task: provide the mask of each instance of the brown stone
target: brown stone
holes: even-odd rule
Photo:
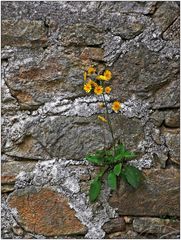
[[[90,59],[95,60],[102,61],[103,59],[104,52],[103,49],[99,48],[88,47],[84,48],[84,49],[80,57],[81,57],[82,60],[88,60]]]
[[[104,224],[103,229],[106,233],[117,232],[124,231],[126,229],[126,225],[123,217],[118,217],[120,218],[112,219],[108,222]]]
[[[48,188],[40,189],[33,187],[29,187],[29,188],[18,190],[11,194],[8,200],[9,206],[12,208],[16,208],[18,213],[18,221],[25,230],[31,232],[38,234],[42,234],[46,236],[71,235],[74,234],[85,234],[87,228],[77,219],[75,215],[75,211],[69,207],[68,203],[68,199],[64,196],[59,194]]]
[[[180,196],[179,187],[179,183],[180,179],[179,170],[174,168],[168,169],[153,169],[145,171],[145,179],[142,184],[138,189],[134,189],[129,185],[121,180],[119,188],[117,192],[113,192],[113,194],[109,201],[111,206],[118,208],[119,215],[155,216],[161,216],[165,215],[174,216],[179,216],[179,194]]]
[[[170,111],[166,114],[165,119],[165,126],[173,128],[171,127],[175,127],[174,128],[180,127],[180,111],[178,110],[174,111],[173,109],[172,111]]]
[[[70,25],[65,27],[62,32],[60,38],[60,39],[64,46],[88,46],[97,46],[103,43],[104,35],[104,33],[101,26],[99,28],[93,24],[79,23],[75,23],[77,24]]]
[[[24,104],[26,104],[27,102],[27,104],[32,101],[32,96],[31,95],[26,93],[27,92],[23,92],[19,91],[20,92],[17,92],[16,96],[19,102],[19,103]]]
[[[133,222],[133,227],[134,231],[141,233],[141,232],[155,234],[165,234],[174,231],[179,231],[180,224],[178,220],[166,219],[155,218],[143,217],[138,218],[136,217]]]
[[[14,20],[3,20],[2,23],[2,46],[9,45],[7,46],[26,47],[33,47],[46,46],[47,44],[47,40],[46,29],[43,22],[41,21],[36,21],[34,20],[32,21],[24,19],[25,20],[12,21]]]
[[[173,129],[171,128],[163,128],[162,131],[163,135],[164,135],[166,140],[166,144],[169,149],[169,159],[173,162],[177,164],[180,164],[180,129],[178,128]]]
[[[36,162],[23,161],[23,159],[21,162],[17,161],[6,161],[1,163],[1,185],[2,183],[1,191],[4,192],[9,192],[13,190],[14,190],[14,186],[16,179],[17,175],[22,171],[31,172],[35,166]]]

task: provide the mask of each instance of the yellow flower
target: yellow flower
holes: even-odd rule
[[[98,80],[108,81],[107,80],[107,78],[103,75],[99,75],[95,78]]]
[[[84,81],[86,81],[87,77],[87,73],[85,71],[83,75],[84,77]]]
[[[103,117],[99,115],[98,118],[100,120],[104,122],[107,122],[107,120]]]
[[[118,102],[117,100],[113,102],[112,108],[116,113],[121,109],[121,105],[119,101]]]
[[[99,95],[103,93],[103,89],[102,86],[97,85],[94,90],[94,93],[97,95]]]
[[[112,78],[112,74],[111,71],[107,70],[105,70],[104,75],[107,81],[108,81]]]
[[[88,70],[88,75],[94,74],[96,71],[97,70],[93,67],[89,67]]]
[[[84,85],[84,89],[88,94],[90,92],[92,88],[91,86],[92,85],[88,83]]]
[[[105,91],[108,95],[110,93],[112,89],[110,88],[112,87],[107,86],[105,89]]]

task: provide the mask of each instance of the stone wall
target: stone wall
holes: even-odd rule
[[[20,2],[2,2],[2,56],[2,221],[2,238],[15,238],[19,239],[40,238],[167,238],[179,238],[179,81],[179,2],[133,1],[121,2],[60,2],[38,1]],[[99,97],[87,96],[83,90],[83,73],[84,65],[95,64],[99,69],[108,68],[113,72],[112,84],[113,92],[111,99],[118,98],[122,103],[122,108],[118,114],[111,113],[116,139],[124,143],[127,148],[136,152],[138,157],[131,163],[142,169],[146,177],[141,187],[137,190],[120,181],[118,190],[112,193],[105,185],[98,203],[90,204],[87,196],[90,179],[94,177],[98,169],[84,160],[85,154],[103,147],[104,132],[97,119]],[[106,144],[112,142],[109,132],[105,128]]]

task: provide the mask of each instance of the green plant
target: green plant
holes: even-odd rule
[[[107,179],[108,185],[112,190],[116,190],[117,186],[117,179],[121,178],[129,184],[134,188],[138,188],[143,178],[141,171],[135,167],[128,164],[128,160],[135,158],[137,156],[132,152],[127,150],[123,144],[116,144],[111,121],[109,115],[108,103],[106,99],[105,95],[110,93],[112,89],[108,84],[112,77],[111,71],[107,70],[104,71],[103,74],[97,73],[96,67],[92,66],[88,68],[88,70],[84,72],[84,89],[87,93],[91,94],[92,90],[96,95],[101,95],[102,99],[101,108],[105,109],[104,115],[98,115],[98,119],[104,123],[108,125],[112,138],[112,145],[108,150],[105,145],[104,150],[98,150],[93,154],[89,154],[85,157],[87,161],[98,166],[100,166],[100,170],[96,177],[91,181],[89,192],[89,198],[92,203],[97,200],[100,194],[101,188],[101,184],[105,175],[107,175]],[[117,113],[118,113],[121,108],[121,103],[117,100],[115,100],[112,105],[112,110]]]

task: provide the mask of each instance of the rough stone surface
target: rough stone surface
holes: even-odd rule
[[[121,218],[118,218],[111,220],[108,222],[104,224],[103,229],[107,233],[122,231],[124,231],[126,229],[126,225],[123,217],[119,217]]]
[[[180,225],[178,220],[169,219],[151,218],[135,218],[133,221],[133,227],[134,231],[139,232],[137,233],[145,232],[143,233],[161,234],[166,234],[170,232],[170,228],[171,229],[174,231],[180,232],[179,231],[179,227]]]
[[[176,129],[165,128],[161,131],[163,131],[163,135],[165,136],[167,147],[168,145],[169,151],[170,160],[178,164],[180,164],[180,129],[176,128]]]
[[[4,155],[2,157],[1,170],[2,174],[1,175],[1,191],[2,193],[9,192],[13,192],[16,179],[16,178],[20,172],[31,172],[37,163],[34,161],[25,161],[17,162],[19,161],[14,161],[14,159]]]
[[[56,193],[50,189],[39,189],[34,187],[30,187],[22,190],[18,190],[13,193],[8,200],[8,203],[11,208],[15,208],[18,213],[18,217],[17,221],[21,224],[26,231],[31,232],[38,234],[42,234],[46,236],[66,235],[75,234],[85,234],[86,230],[85,226],[82,225],[78,219],[76,219],[74,210],[70,209],[68,203],[68,199],[64,196]]]
[[[142,185],[139,189],[135,190],[133,188],[121,181],[119,189],[110,199],[110,204],[114,207],[118,207],[119,215],[125,215],[150,216],[161,216],[166,215],[175,216],[179,216],[179,171],[173,168],[169,168],[171,169],[149,170],[145,171],[145,179]]]
[[[180,126],[180,109],[175,109],[171,110],[163,110],[161,111],[157,110],[152,113],[150,118],[153,120],[154,120],[154,124],[159,127],[162,125],[164,125],[169,128],[179,128]]]
[[[42,47],[46,46],[47,41],[46,28],[43,21],[32,21],[23,19],[18,21],[14,20],[15,21],[10,20],[6,20],[2,21],[2,30],[1,34],[2,40],[2,47],[6,46],[19,47]]]
[[[20,208],[17,194],[21,192],[23,201],[28,202],[26,198],[31,189],[35,189],[42,193],[47,189],[52,189],[50,195],[59,200],[65,198],[62,202],[62,208],[71,209],[72,215],[72,227],[76,227],[75,221],[84,226],[87,232],[81,230],[81,236],[75,230],[59,233],[59,238],[143,238],[147,237],[133,231],[132,222],[126,224],[126,230],[117,229],[117,219],[123,219],[116,212],[117,207],[119,213],[131,218],[142,216],[148,217],[153,216],[160,217],[164,214],[171,216],[177,216],[179,207],[179,190],[179,119],[180,93],[179,86],[180,50],[179,23],[179,2],[169,1],[162,2],[152,1],[118,1],[114,2],[104,1],[78,1],[27,1],[17,2],[5,1],[1,3],[2,11],[2,49],[1,54],[2,62],[1,66],[2,86],[2,167],[3,215],[2,238],[48,238],[51,224],[50,218],[53,214],[50,209],[49,216],[44,207],[41,194],[30,195],[39,202],[39,208],[44,210],[44,219],[36,218],[37,224],[36,229],[41,229],[40,234],[31,229],[29,233],[23,226],[33,227],[28,221],[28,215],[22,213]],[[106,183],[102,187],[100,201],[91,205],[88,200],[89,181],[96,175],[98,168],[85,162],[84,157],[88,153],[112,144],[112,139],[108,128],[97,120],[97,114],[102,114],[104,110],[97,107],[102,100],[101,96],[86,94],[83,90],[83,72],[89,65],[95,65],[100,72],[110,68],[113,77],[110,83],[112,89],[111,94],[106,96],[116,140],[124,143],[128,149],[134,151],[137,157],[129,163],[144,171],[147,179],[140,189],[134,190],[123,183],[115,196],[113,193],[114,208],[110,207],[108,200],[111,192]],[[116,115],[111,109],[111,104],[116,99],[121,101],[122,108]],[[11,200],[14,196],[13,204],[19,207],[18,211],[8,206],[7,197],[8,193]],[[102,227],[110,221],[112,227],[108,235]],[[154,233],[149,233],[149,238],[160,237]],[[24,220],[20,223],[16,221],[22,216]],[[171,229],[166,237],[172,238]],[[51,237],[56,238],[56,231]],[[33,204],[37,207],[36,200]],[[31,217],[35,220],[31,212]]]

